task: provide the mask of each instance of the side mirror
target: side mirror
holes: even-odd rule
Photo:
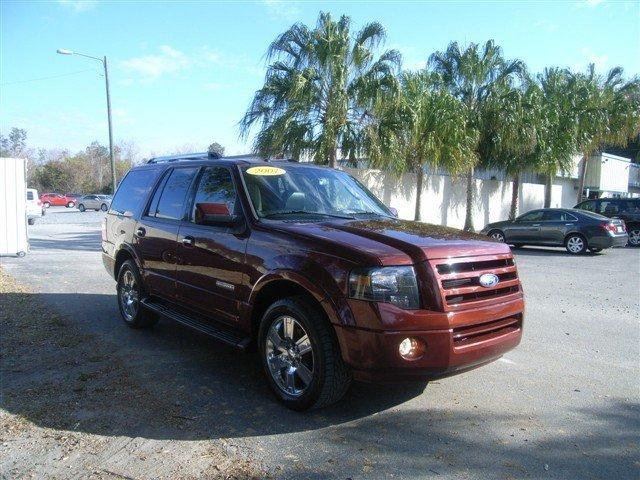
[[[398,211],[397,209],[393,207],[389,207],[389,210],[392,215],[397,218],[398,216]]]
[[[238,215],[232,215],[229,211],[228,206],[224,203],[197,203],[195,213],[195,223],[204,225],[217,226],[231,226],[235,225],[239,222],[241,217]]]

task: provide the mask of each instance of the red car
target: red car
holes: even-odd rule
[[[64,206],[68,208],[73,208],[76,204],[76,198],[57,193],[45,193],[40,196],[41,203],[45,208],[49,208],[51,206]]]

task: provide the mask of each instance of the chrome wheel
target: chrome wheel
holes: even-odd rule
[[[636,246],[640,245],[640,228],[635,228],[630,231],[629,232],[629,243],[632,245]]]
[[[299,322],[291,316],[281,316],[274,321],[269,329],[265,342],[265,354],[269,372],[279,389],[291,396],[298,397],[304,393],[312,382],[314,371],[314,362],[312,346],[308,334]]]
[[[502,232],[498,231],[494,231],[490,234],[490,238],[491,238],[499,242],[504,243],[505,239],[504,235]]]
[[[572,253],[576,254],[582,252],[585,248],[585,244],[584,240],[580,237],[576,236],[573,236],[568,239],[566,247]]]
[[[121,308],[124,315],[128,321],[133,321],[137,314],[139,302],[139,296],[137,283],[134,275],[131,270],[127,270],[122,274],[121,284],[119,289],[119,293]]]

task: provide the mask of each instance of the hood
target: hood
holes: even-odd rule
[[[507,245],[490,240],[485,236],[441,226],[397,219],[366,220],[286,223],[282,222],[278,229],[310,238],[320,239],[337,245],[340,249],[353,250],[376,257],[382,265],[397,265],[417,263],[429,259],[434,259],[511,253]]]

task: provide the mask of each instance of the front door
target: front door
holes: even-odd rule
[[[546,210],[543,221],[540,228],[540,241],[543,243],[553,245],[563,245],[566,233],[574,229],[573,227],[577,223],[578,219],[569,213],[557,210]]]
[[[525,243],[530,242],[535,243],[539,241],[539,234],[544,212],[541,210],[533,210],[521,216],[514,222],[509,225],[505,230],[506,241],[512,243]]]
[[[215,226],[196,223],[196,209],[204,204],[213,205],[229,214],[241,215],[241,209],[231,173],[227,167],[213,166],[204,168],[198,178],[194,198],[190,205],[190,212],[186,221],[181,224],[178,237],[179,264],[177,274],[177,290],[180,302],[198,310],[205,315],[234,325],[238,320],[245,252],[247,239],[244,221],[238,226]]]
[[[135,232],[135,239],[141,260],[143,281],[149,294],[161,297],[170,300],[174,300],[176,286],[175,277],[177,258],[177,238],[179,226],[185,214],[185,201],[192,182],[198,169],[191,168],[176,168],[167,172],[157,188],[148,209],[137,224]]]

